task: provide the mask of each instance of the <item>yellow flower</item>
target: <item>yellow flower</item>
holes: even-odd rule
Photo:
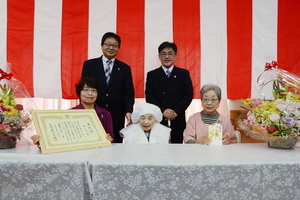
[[[14,109],[14,107],[12,106],[6,106],[5,109],[6,109],[5,113],[9,116],[13,116],[18,115],[18,110]]]
[[[251,103],[250,98],[248,98],[243,100],[242,99],[242,103],[246,105],[252,104]]]

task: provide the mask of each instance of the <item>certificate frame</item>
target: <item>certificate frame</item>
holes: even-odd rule
[[[33,110],[31,111],[35,128],[36,128],[37,134],[41,136],[40,143],[41,149],[43,154],[57,153],[60,152],[70,151],[86,149],[102,147],[107,146],[111,146],[111,142],[106,139],[106,133],[94,109],[72,109],[70,110]]]

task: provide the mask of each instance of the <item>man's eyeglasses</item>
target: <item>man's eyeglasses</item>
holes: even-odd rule
[[[118,45],[114,44],[104,43],[104,45],[108,48],[113,47],[114,49],[118,49]]]
[[[215,103],[216,103],[220,100],[216,99],[202,99],[202,102],[205,103],[210,103],[208,102]]]
[[[173,57],[175,54],[175,52],[162,52],[159,54],[163,57],[170,56],[168,57]]]
[[[82,91],[85,93],[89,93],[89,92],[93,93],[97,93],[97,90],[95,89],[84,88]]]

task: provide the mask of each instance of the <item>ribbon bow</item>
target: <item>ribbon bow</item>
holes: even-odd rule
[[[4,72],[1,68],[0,70],[0,80],[5,79],[10,80],[13,76],[13,74]]]
[[[272,63],[266,63],[265,67],[265,71],[266,71],[270,69],[275,68],[278,66],[278,62],[274,61],[270,62]]]
[[[278,66],[278,62],[274,61],[270,62],[272,63],[266,63],[265,66],[265,70],[261,73],[257,79],[257,83],[260,85],[259,86],[265,85],[263,84],[265,83],[259,84],[259,81],[259,80],[263,73],[273,68],[277,68]]]

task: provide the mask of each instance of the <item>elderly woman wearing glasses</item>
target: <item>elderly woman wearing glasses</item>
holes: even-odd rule
[[[222,127],[222,143],[225,145],[232,143],[236,143],[237,141],[233,128],[229,119],[217,112],[217,109],[219,106],[221,98],[221,89],[217,86],[212,84],[208,84],[201,87],[200,93],[203,110],[192,115],[189,119],[187,123],[186,128],[184,132],[184,143],[194,143],[206,145],[210,144],[212,140],[209,137],[209,130],[210,126],[214,126],[218,124]]]
[[[171,129],[159,123],[162,119],[162,114],[160,108],[155,105],[149,103],[145,103],[138,106],[132,114],[132,120],[133,124],[130,125],[121,130],[120,133],[121,137],[123,137],[126,143],[151,143],[168,144],[169,142]]]

